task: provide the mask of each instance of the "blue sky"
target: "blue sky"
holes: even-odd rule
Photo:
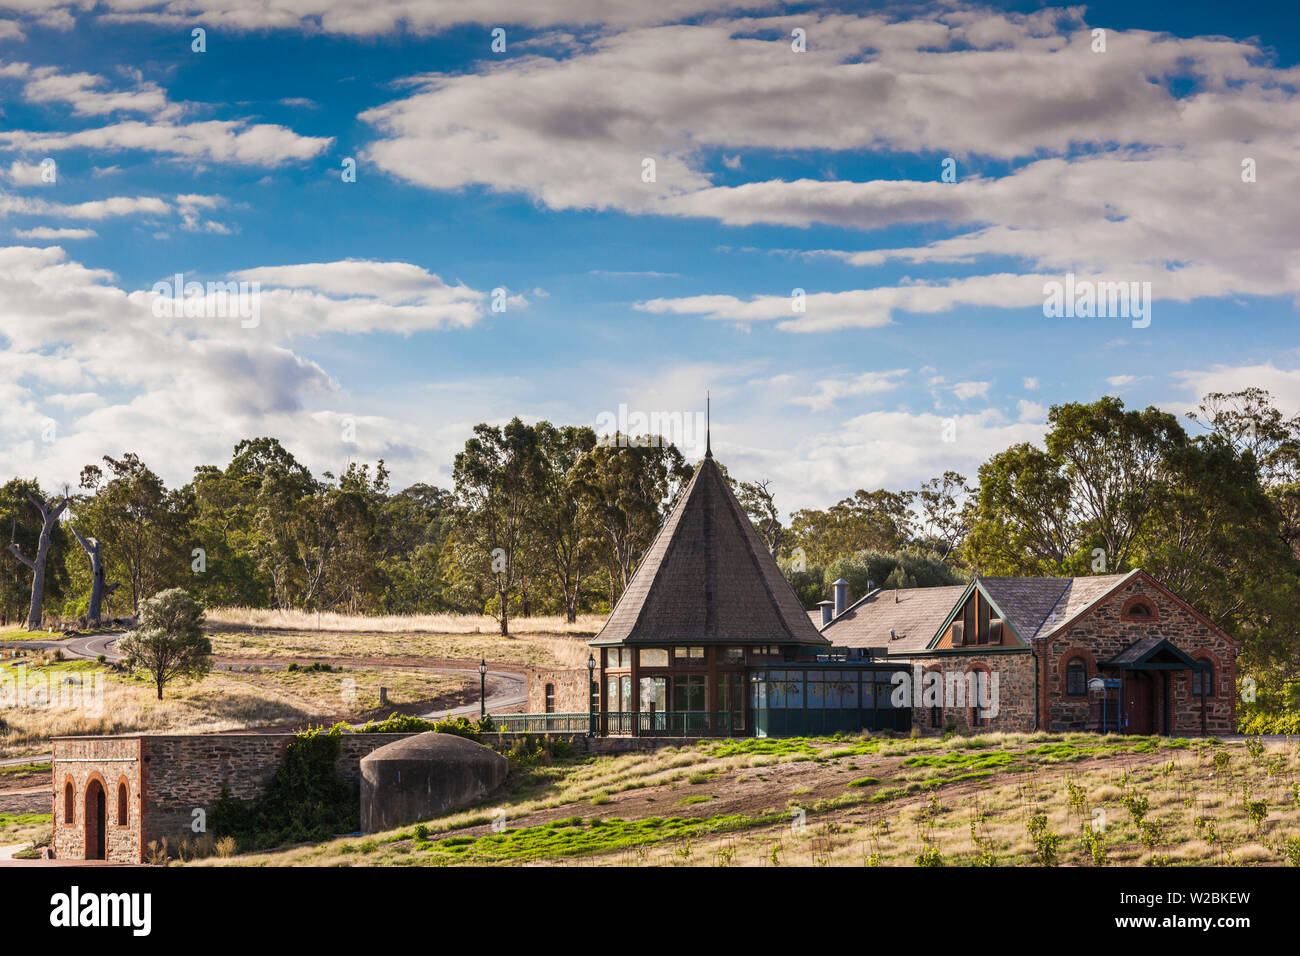
[[[274,433],[316,470],[384,456],[397,482],[448,482],[451,459],[475,422],[520,416],[591,425],[615,409],[695,413],[713,391],[715,452],[741,478],[771,478],[784,508],[824,506],[859,487],[910,487],[950,467],[965,471],[1012,443],[1040,438],[1049,405],[1117,393],[1130,405],[1188,409],[1204,391],[1265,384],[1289,412],[1300,412],[1300,355],[1296,332],[1300,39],[1265,6],[1192,4],[1002,5],[785,5],[743,0],[655,5],[554,0],[528,5],[525,24],[506,2],[413,4],[303,0],[293,14],[252,0],[104,1],[92,8],[0,3],[0,457],[0,470],[61,484],[99,456],[133,450],[173,482],[199,463],[224,463],[238,438]],[[1127,317],[1046,318],[1042,284],[1070,272],[1099,281],[1151,282],[1151,325],[1135,329]],[[151,313],[153,284],[181,272],[187,280],[259,280],[261,323],[249,329],[227,315],[174,319]],[[807,291],[807,311],[791,311],[792,289]],[[506,30],[505,53],[489,49],[494,27]],[[206,30],[206,51],[191,51],[193,28]],[[357,160],[355,183],[340,176],[345,157]],[[494,289],[506,289],[506,311],[491,311]],[[953,158],[957,181],[941,181],[943,160]],[[1244,158],[1256,161],[1256,181],[1242,182]],[[806,52],[790,48],[794,29],[806,31]],[[655,181],[642,181],[643,159],[656,160]]]

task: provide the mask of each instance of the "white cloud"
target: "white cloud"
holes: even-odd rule
[[[1036,377],[1027,377],[1023,379],[1023,387],[1028,391],[1037,391],[1040,387],[1040,380]]]
[[[823,411],[829,409],[839,400],[848,397],[882,393],[894,390],[900,385],[899,378],[907,373],[907,368],[881,372],[867,372],[847,378],[823,379],[815,383],[816,391],[811,395],[794,397],[790,401],[794,404],[807,406],[811,411]]]
[[[0,247],[0,380],[6,383],[0,417],[0,472],[37,475],[52,485],[75,480],[82,465],[130,448],[173,481],[186,479],[195,463],[224,460],[236,440],[258,434],[279,434],[315,468],[339,468],[344,459],[418,461],[432,472],[441,464],[429,461],[418,424],[356,409],[326,368],[295,353],[288,343],[294,337],[327,332],[348,333],[380,329],[408,331],[464,324],[484,294],[462,286],[446,286],[435,274],[399,263],[329,263],[268,268],[263,275],[277,287],[263,293],[261,325],[247,330],[233,319],[169,319],[153,315],[153,292],[119,288],[111,274],[71,261],[60,248]],[[40,428],[47,417],[58,422],[56,442],[44,444]],[[342,418],[357,422],[357,444],[343,442]],[[314,278],[337,295],[287,283]],[[331,273],[345,274],[356,286],[347,290],[327,279]],[[395,274],[423,281],[393,281]]]
[[[373,0],[361,5],[352,0],[297,0],[290,4],[270,4],[262,0],[101,0],[102,18],[110,22],[145,22],[180,27],[199,22],[232,30],[286,29],[360,36],[370,36],[405,30],[426,34],[468,24],[536,27],[608,25],[625,26],[667,22],[687,17],[775,7],[775,0],[658,0],[653,4],[634,0],[536,0],[523,4],[510,0],[444,0],[417,4],[406,0]]]
[[[56,203],[41,199],[22,197],[0,192],[0,216],[13,215],[38,215],[72,219],[95,220],[142,214],[159,215],[168,213],[171,208],[167,202],[156,197],[113,197],[73,204]]]
[[[319,155],[333,143],[333,137],[305,137],[277,124],[254,124],[241,120],[212,120],[177,124],[134,121],[124,121],[107,126],[72,132],[0,131],[0,148],[33,152],[49,152],[74,149],[87,149],[99,151],[139,150],[180,158],[238,165],[277,166],[288,162],[309,160]]]
[[[731,225],[824,223],[869,230],[905,223],[947,224],[956,233],[916,248],[820,251],[865,267],[900,261],[942,266],[1011,259],[1027,263],[1019,272],[926,281],[907,287],[828,293],[804,317],[791,317],[781,293],[742,300],[723,295],[649,302],[649,309],[743,322],[775,320],[788,332],[886,325],[895,311],[943,311],[963,304],[1019,307],[1042,302],[1042,283],[1070,271],[1102,281],[1150,281],[1156,299],[1179,302],[1238,294],[1300,296],[1300,263],[1275,251],[1296,246],[1300,209],[1300,168],[1289,160],[1300,146],[1300,68],[1275,68],[1259,45],[1234,40],[1110,30],[1106,55],[1093,54],[1081,7],[1019,15],[957,5],[926,14],[785,16],[606,31],[563,57],[532,55],[491,63],[477,73],[416,76],[411,94],[362,114],[380,135],[366,153],[371,162],[404,180],[439,190],[473,185],[526,194],[553,208],[614,208],[632,213],[708,217]],[[936,152],[958,158],[958,181],[897,181],[771,180],[717,187],[708,172],[718,149],[725,161],[748,150],[791,150]],[[806,55],[783,54],[791,25],[806,26],[812,42]],[[979,175],[978,156],[1013,162],[1010,172],[996,177]],[[1251,184],[1240,180],[1244,155],[1269,172]],[[655,159],[655,181],[642,181],[643,159]],[[1191,78],[1194,93],[1174,95]]]
[[[1278,367],[1270,361],[1259,364],[1242,366],[1232,366],[1217,364],[1205,369],[1179,370],[1170,376],[1186,393],[1189,399],[1182,407],[1187,410],[1193,409],[1205,395],[1211,392],[1231,392],[1253,387],[1263,388],[1271,393],[1280,409],[1288,416],[1300,414],[1300,367],[1288,369]]]
[[[952,392],[957,399],[964,402],[976,397],[986,397],[991,383],[984,381],[964,381],[956,383],[952,386]]]
[[[19,238],[49,241],[58,241],[94,238],[98,235],[93,229],[36,227],[29,229],[14,229],[14,235]]]
[[[33,186],[48,185],[43,179],[41,163],[26,163],[18,161],[13,161],[10,166],[7,173],[7,177],[14,185],[23,186]]]
[[[1017,410],[1019,422],[1041,422],[1046,419],[1047,409],[1042,404],[1022,399],[1017,402]]]

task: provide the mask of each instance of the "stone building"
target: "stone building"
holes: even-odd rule
[[[968,585],[902,590],[876,589],[849,606],[846,581],[835,582],[833,599],[811,614],[804,611],[708,452],[592,646],[591,669],[529,671],[527,714],[502,718],[505,727],[618,735],[781,735],[863,729],[1093,730],[1145,734],[1212,734],[1234,732],[1237,641],[1145,572],[1070,578],[978,577]]]
[[[1110,731],[1141,734],[1217,734],[1235,731],[1236,658],[1241,644],[1143,570],[1126,574],[1068,578],[979,577],[967,586],[896,590],[875,589],[831,619],[820,631],[839,648],[885,647],[890,660],[906,661],[912,667],[911,688],[915,722],[932,730],[950,726],[1015,731]]]
[[[261,795],[280,764],[293,734],[213,734],[209,735],[142,735],[56,738],[52,741],[53,809],[53,850],[55,858],[143,862],[151,842],[167,839],[172,850],[184,839],[195,840],[206,818],[225,787],[234,799],[251,800]],[[410,734],[346,734],[342,736],[335,772],[352,786],[359,788],[361,758],[374,750]]]
[[[803,607],[746,514],[709,449],[693,475],[603,627],[590,644],[592,669],[528,672],[528,715],[496,718],[505,728],[566,731],[590,727],[598,734],[641,736],[754,736],[907,728],[910,711],[891,705],[891,678],[900,665],[859,653],[837,655]]]

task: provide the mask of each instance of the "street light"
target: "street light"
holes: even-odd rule
[[[480,680],[480,706],[481,722],[486,716],[485,678],[488,669],[485,658],[482,658],[479,666]]]
[[[594,737],[596,730],[595,695],[592,691],[592,685],[594,682],[594,671],[597,665],[594,655],[589,653],[589,657],[587,662],[587,666],[589,673],[589,691],[588,695],[589,699],[589,737]]]

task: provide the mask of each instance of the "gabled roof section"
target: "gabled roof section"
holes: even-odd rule
[[[590,642],[594,647],[633,644],[799,644],[823,647],[829,644],[819,633],[732,492],[710,454],[703,459],[598,636]]]
[[[1102,575],[1064,579],[1068,585],[1045,619],[1040,621],[1036,631],[1031,637],[1044,638],[1072,624],[1110,594],[1134,577],[1143,573],[1138,568],[1125,574]]]
[[[970,589],[969,584],[928,588],[892,589],[875,589],[849,607],[822,630],[822,634],[838,647],[888,647],[892,654],[923,651],[953,609]]]
[[[968,603],[971,594],[978,590],[994,611],[993,616],[1003,621],[1015,643],[1003,639],[1002,647],[1026,646],[1027,642],[1020,629],[1024,620],[1023,613],[1033,613],[1036,598],[1041,599],[1042,588],[1019,588],[1021,582],[1055,582],[1059,591],[1060,579],[981,578],[977,576],[967,587],[930,639],[926,648],[934,648],[939,642],[944,633]],[[1008,610],[989,590],[990,581],[1002,585],[1016,581],[1016,585],[996,588],[1012,610]],[[973,648],[988,649],[989,645],[969,645]]]
[[[1071,578],[1043,577],[979,577],[967,585],[891,590],[877,589],[856,602],[821,631],[838,647],[889,647],[892,654],[914,654],[932,648],[963,606],[970,593],[977,588],[1016,638],[1015,644],[1004,642],[1005,648],[1028,644],[1031,640],[1047,636],[1067,626],[1141,571],[1131,573]],[[971,645],[961,650],[987,652],[988,645]]]

